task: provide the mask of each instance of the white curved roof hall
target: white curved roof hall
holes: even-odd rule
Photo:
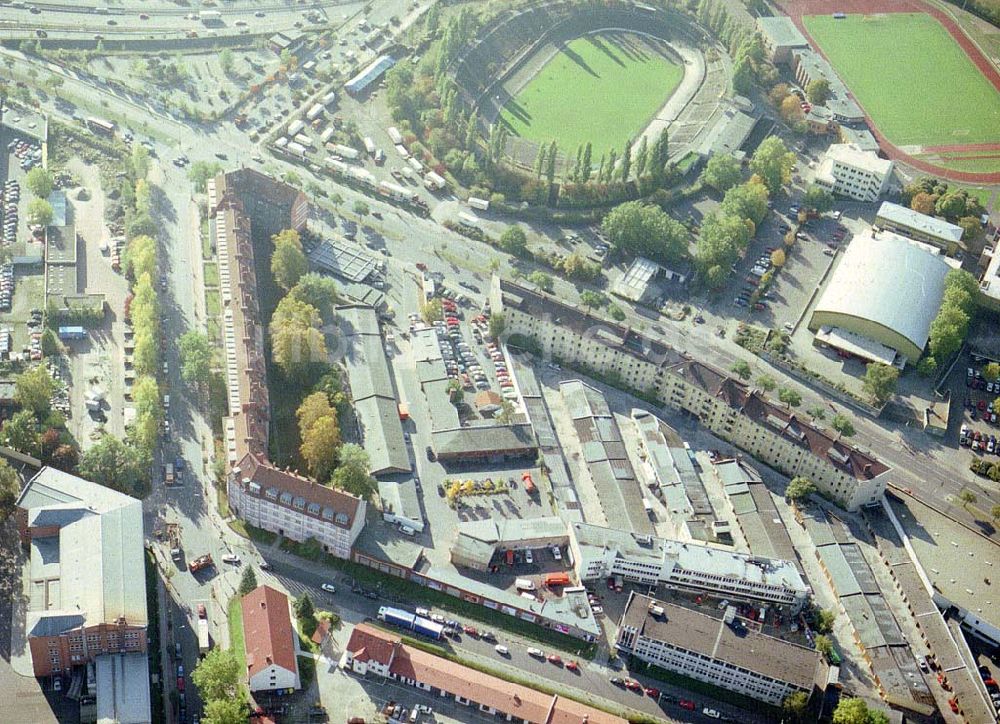
[[[873,237],[870,232],[855,236],[849,244],[837,269],[815,308],[814,313],[825,313],[866,320],[898,334],[923,351],[927,343],[930,325],[939,311],[944,289],[945,276],[952,267],[945,258],[930,247],[889,232],[884,231]],[[850,329],[849,322],[842,327]]]

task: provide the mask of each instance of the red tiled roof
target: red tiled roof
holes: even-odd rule
[[[261,585],[243,597],[241,603],[248,678],[267,667],[273,663],[290,671],[297,671],[297,666],[292,627],[287,596],[279,591],[268,586]]]
[[[234,472],[239,471],[238,479],[246,488],[247,493],[256,497],[266,497],[267,490],[273,488],[279,492],[279,500],[274,501],[280,505],[280,494],[285,492],[305,500],[307,506],[298,512],[350,530],[362,506],[361,499],[348,493],[321,485],[295,474],[278,469],[248,453],[239,462]],[[345,522],[323,517],[322,513],[325,508],[331,508],[335,514],[342,514],[347,517]],[[307,508],[312,502],[320,507],[320,514],[312,514]],[[261,487],[259,492],[255,492],[244,484],[249,480]]]
[[[486,674],[400,643],[399,637],[361,623],[355,627],[348,645],[349,651],[362,653],[366,660],[375,660],[383,664],[391,663],[389,671],[397,676],[420,682],[534,724],[626,724],[626,720],[577,702],[548,694]]]

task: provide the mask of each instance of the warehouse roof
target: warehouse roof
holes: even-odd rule
[[[880,207],[876,218],[923,232],[938,238],[959,242],[962,237],[963,231],[962,227],[938,218],[917,212],[907,207],[890,202],[883,202]]]
[[[464,427],[432,431],[432,447],[437,455],[454,457],[466,455],[522,454],[527,455],[533,454],[538,450],[530,424],[515,424],[513,425],[495,425]]]
[[[944,279],[951,267],[947,260],[930,247],[885,231],[876,236],[870,232],[854,236],[813,313],[826,312],[866,321],[900,335],[921,351],[927,344],[930,326],[939,310],[944,290]]]

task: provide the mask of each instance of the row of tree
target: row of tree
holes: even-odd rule
[[[40,459],[45,463],[70,472],[76,467],[78,454],[75,443],[65,427],[65,417],[51,408],[52,400],[58,386],[44,365],[38,365],[21,372],[15,380],[14,400],[20,409],[4,421],[0,433],[0,441],[3,445]]]
[[[918,364],[918,370],[925,374],[931,374],[954,353],[960,348],[966,336],[976,308],[976,298],[979,292],[978,283],[973,275],[961,269],[952,269],[946,275],[942,303],[937,315],[930,326],[928,351]]]
[[[977,237],[982,233],[980,218],[985,210],[978,198],[970,194],[964,189],[952,190],[947,182],[931,177],[922,177],[904,187],[902,198],[904,203],[909,204],[910,208],[920,213],[932,216],[939,216],[962,227],[964,240],[968,241]]]

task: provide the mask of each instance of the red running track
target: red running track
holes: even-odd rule
[[[1000,93],[1000,73],[982,54],[967,35],[962,31],[954,20],[940,9],[917,0],[834,0],[780,0],[779,5],[810,42],[813,48],[826,58],[821,48],[809,34],[802,21],[802,16],[840,12],[868,15],[883,13],[920,12],[926,13],[937,19],[952,36],[979,70]],[[868,125],[887,158],[905,163],[920,170],[952,180],[988,184],[1000,184],[1000,172],[985,173],[967,172],[944,168],[909,155],[890,142],[880,131],[866,110],[862,108]],[[951,146],[939,146],[926,149],[930,151],[961,150],[977,150],[978,145],[984,146],[983,150],[992,150],[1000,144],[970,144]]]

